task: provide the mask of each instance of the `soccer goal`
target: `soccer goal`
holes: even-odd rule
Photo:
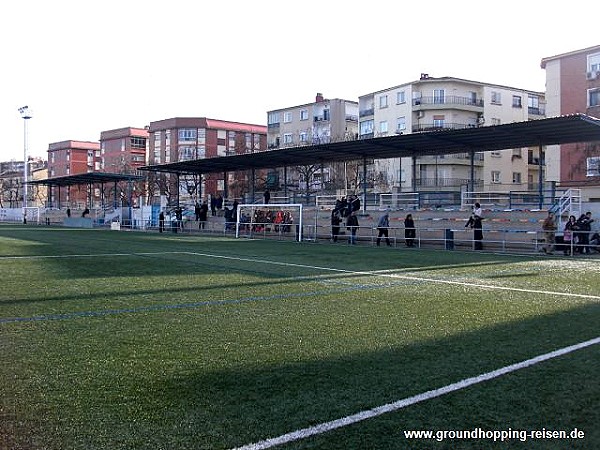
[[[294,236],[297,241],[302,242],[303,204],[238,204],[235,225],[236,237],[251,237],[255,235],[272,236],[284,236],[289,235]]]
[[[39,224],[40,222],[40,208],[38,207],[24,207],[23,210],[23,216],[26,222],[29,223],[34,223]]]

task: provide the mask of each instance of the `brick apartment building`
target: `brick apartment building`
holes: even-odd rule
[[[600,45],[541,59],[541,67],[546,70],[546,84],[547,116],[555,116],[582,113],[600,119]],[[583,201],[600,201],[600,141],[550,146],[547,150],[547,164],[548,172],[547,179],[556,183],[563,188],[578,188],[582,190]]]
[[[155,165],[190,160],[259,152],[267,149],[267,126],[235,122],[198,117],[200,118],[174,118],[151,122],[149,128],[149,141],[148,164]],[[251,191],[249,173],[243,172],[229,173],[226,180],[224,174],[206,174],[201,177],[197,176],[178,177],[165,175],[156,175],[157,180],[149,180],[149,190],[154,190],[154,197],[160,195],[167,197],[167,204],[173,205],[179,202],[188,203],[200,199],[205,199],[210,195],[222,195],[237,199],[242,195]],[[264,177],[264,173],[256,174],[258,178]]]

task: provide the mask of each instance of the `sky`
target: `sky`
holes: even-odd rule
[[[500,2],[461,0],[398,1],[278,0],[169,0],[30,0],[0,4],[0,126],[2,130],[0,161],[23,160],[25,143],[24,122],[17,109],[27,104],[33,117],[27,122],[28,156],[47,158],[48,144],[68,140],[99,141],[101,131],[127,127],[143,128],[151,122],[176,117],[200,117],[266,125],[267,111],[314,102],[317,91],[326,97],[357,101],[359,96],[417,80],[422,72],[434,77],[448,76],[542,92],[545,88],[545,72],[540,66],[541,59],[600,44],[593,21],[599,7],[595,0],[578,0],[557,5],[537,0],[507,0]]]

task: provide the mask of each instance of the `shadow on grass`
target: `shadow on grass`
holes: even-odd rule
[[[240,360],[227,370],[205,371],[201,361],[172,377],[165,378],[149,369],[137,379],[94,380],[107,385],[109,399],[87,398],[85,389],[72,393],[77,404],[88,404],[95,412],[84,419],[77,429],[57,431],[51,429],[39,431],[52,436],[50,448],[60,448],[60,442],[76,442],[84,434],[88,448],[113,448],[223,449],[239,446],[346,416],[434,389],[596,337],[600,318],[600,305],[592,304],[549,315],[504,324],[421,343],[396,347],[390,341],[386,349],[361,353],[348,353],[344,356],[265,364],[248,358]],[[555,429],[578,427],[589,432],[586,448],[598,448],[600,440],[597,429],[600,417],[597,401],[600,395],[600,387],[596,379],[600,364],[598,345],[450,395],[333,433],[297,443],[292,448],[353,449],[372,448],[424,448],[445,448],[444,443],[400,441],[402,429],[426,429],[434,425],[439,428],[500,430],[520,427]],[[68,407],[54,412],[63,418],[77,413]],[[461,443],[460,448],[482,448],[482,442]],[[468,404],[474,393],[479,396],[475,404]],[[427,411],[427,415],[414,414],[412,410]],[[296,359],[292,350],[286,360]],[[52,425],[56,418],[47,418]]]

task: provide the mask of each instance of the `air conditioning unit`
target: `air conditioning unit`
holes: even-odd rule
[[[587,80],[595,80],[600,74],[600,72],[596,71],[589,71],[591,72],[587,72]]]

